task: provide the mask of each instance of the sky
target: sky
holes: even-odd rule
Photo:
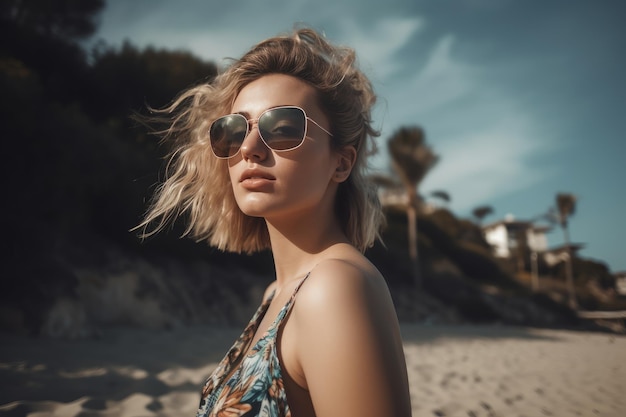
[[[441,158],[419,187],[423,196],[442,189],[452,197],[448,206],[457,216],[469,218],[474,207],[489,204],[495,211],[484,222],[498,221],[510,214],[519,220],[531,220],[552,208],[557,192],[577,195],[576,213],[569,222],[572,241],[586,245],[579,255],[606,263],[613,272],[626,271],[626,45],[626,3],[621,0],[429,0],[292,0],[288,1],[216,0],[109,0],[100,17],[99,30],[90,42],[101,40],[115,48],[127,40],[135,45],[184,50],[225,67],[227,57],[239,57],[257,42],[304,24],[324,32],[330,41],[355,48],[361,68],[370,77],[379,99],[373,117],[382,134],[378,141],[380,151],[373,163],[381,172],[390,169],[385,142],[399,127],[422,126],[428,143]],[[562,244],[562,232],[557,228],[547,236],[550,247]]]

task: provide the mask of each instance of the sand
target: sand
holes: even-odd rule
[[[597,333],[519,328],[500,326],[448,326],[402,325],[414,416],[599,416],[626,417],[626,336]],[[125,328],[106,329],[99,339],[67,341],[0,335],[0,416],[134,417],[149,416],[195,416],[201,384],[239,333],[240,329],[209,327],[187,327],[163,332]]]

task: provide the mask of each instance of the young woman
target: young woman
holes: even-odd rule
[[[312,29],[301,29],[288,36],[275,37],[259,43],[212,82],[187,91],[165,112],[175,115],[165,135],[176,140],[166,180],[159,189],[143,226],[156,224],[155,232],[173,217],[185,212],[190,218],[188,233],[223,250],[250,253],[271,247],[275,264],[276,279],[268,288],[256,315],[204,385],[198,416],[263,416],[324,417],[411,416],[405,361],[396,314],[385,282],[378,270],[361,253],[376,240],[382,217],[378,201],[364,177],[369,140],[378,134],[371,125],[370,114],[375,98],[369,81],[356,66],[353,50],[334,46]]]

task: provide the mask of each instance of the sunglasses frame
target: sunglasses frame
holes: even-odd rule
[[[333,134],[323,127],[317,122],[308,116],[303,108],[293,105],[287,105],[283,106],[279,106],[266,109],[255,119],[248,119],[243,115],[239,113],[234,113],[222,116],[214,120],[209,127],[209,141],[211,145],[211,150],[215,157],[219,159],[229,159],[235,156],[240,152],[243,140],[236,152],[228,156],[218,156],[216,153],[212,142],[210,133],[215,123],[225,118],[235,116],[245,119],[246,125],[246,131],[243,141],[252,132],[254,124],[259,132],[259,136],[264,145],[273,152],[286,152],[294,150],[300,147],[304,142],[308,134],[308,121],[310,121],[330,136],[333,137]],[[287,149],[273,149],[266,141],[263,137],[258,125],[259,120],[267,113],[278,109],[296,109],[302,112],[305,119],[305,123],[303,136],[298,145]]]

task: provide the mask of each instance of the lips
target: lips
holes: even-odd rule
[[[248,191],[253,192],[266,192],[271,191],[275,180],[275,177],[264,171],[256,169],[247,169],[241,174],[239,181],[240,186]]]
[[[255,169],[246,169],[240,177],[239,181],[242,182],[247,181],[262,180],[271,181],[275,180],[275,177],[261,170]]]

